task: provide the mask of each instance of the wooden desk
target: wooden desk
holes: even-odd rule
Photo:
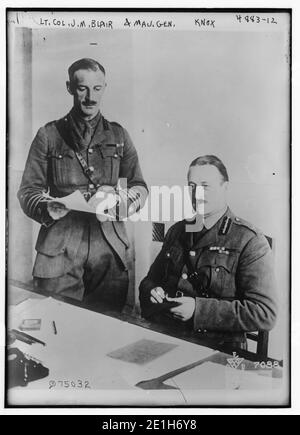
[[[228,360],[230,356],[197,344],[163,334],[126,321],[126,316],[120,319],[94,312],[50,298],[40,299],[30,298],[14,306],[10,306],[8,312],[8,327],[17,329],[24,318],[42,318],[41,330],[28,333],[47,343],[45,347],[39,344],[28,345],[18,340],[12,345],[42,361],[49,370],[49,377],[29,383],[27,387],[16,387],[8,390],[7,400],[9,405],[56,405],[135,406],[238,405],[281,404],[286,390],[281,369],[268,370],[255,367],[253,362],[244,360],[238,369],[231,368]],[[57,335],[53,329],[52,320],[56,323]]]

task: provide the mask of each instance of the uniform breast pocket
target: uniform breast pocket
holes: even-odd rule
[[[234,271],[236,266],[237,258],[236,253],[228,252],[230,253],[220,253],[217,251],[206,251],[200,258],[198,265],[198,270],[202,272],[203,276],[205,276],[207,281],[207,289],[210,297],[225,298],[230,298],[235,296],[235,275]]]
[[[74,164],[75,161],[73,152],[71,151],[60,152],[56,152],[50,155],[49,157],[52,170],[53,183],[58,186],[69,186],[73,184],[75,180],[76,174],[76,168]]]
[[[121,159],[123,155],[123,144],[105,144],[101,147],[100,151],[103,161],[103,179],[102,183],[105,184],[116,185],[118,181],[119,175],[120,165]]]
[[[235,273],[234,273],[237,257],[235,253],[223,254],[225,253],[220,254],[216,253],[216,260],[215,264],[212,268],[211,275],[211,289],[215,296],[225,298],[230,298],[234,297],[236,292],[235,285]]]

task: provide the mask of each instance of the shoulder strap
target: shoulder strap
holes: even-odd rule
[[[116,141],[119,143],[124,143],[125,139],[125,136],[123,127],[119,124],[115,122],[109,122],[105,119],[104,118],[104,122],[109,123],[111,126],[116,137]]]
[[[98,187],[99,189],[100,185],[97,180],[87,163],[83,155],[79,151],[75,151],[75,154],[85,175],[89,180],[97,189]]]

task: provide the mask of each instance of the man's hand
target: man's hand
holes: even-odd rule
[[[173,317],[182,321],[185,322],[189,320],[193,317],[195,309],[195,299],[191,297],[188,297],[184,296],[182,297],[176,298],[172,298],[166,297],[167,301],[172,302],[177,302],[179,306],[177,306],[170,308],[170,312],[173,316]]]
[[[151,290],[151,295],[150,299],[152,303],[163,303],[163,301],[166,297],[166,295],[164,291],[161,287],[157,287]]]
[[[51,202],[47,203],[47,208],[48,212],[52,219],[57,220],[58,220],[67,215],[70,210],[68,209],[62,204],[58,202]]]

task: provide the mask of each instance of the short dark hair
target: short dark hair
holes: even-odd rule
[[[225,166],[221,160],[217,157],[213,155],[205,155],[197,158],[192,161],[190,165],[190,168],[195,166],[199,166],[210,165],[215,166],[219,171],[223,178],[223,181],[229,181],[227,170]]]
[[[72,83],[75,72],[81,69],[85,69],[87,70],[89,69],[95,71],[100,70],[105,76],[105,70],[103,66],[100,63],[93,59],[89,58],[83,58],[81,59],[76,61],[68,68],[68,72],[70,83]]]

